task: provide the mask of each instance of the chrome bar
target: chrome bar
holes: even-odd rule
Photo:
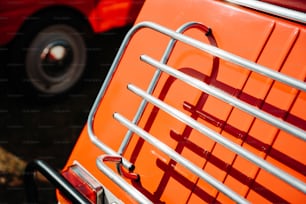
[[[306,24],[306,14],[302,12],[286,8],[268,3],[259,1],[257,0],[224,0],[226,1],[235,4],[250,8],[267,13],[278,16],[284,18]]]
[[[223,193],[233,200],[238,203],[249,203],[249,202],[238,194],[236,193],[226,186],[224,184],[208,174],[202,169],[195,165],[185,158],[183,157],[171,148],[157,139],[147,132],[128,120],[124,117],[118,113],[114,113],[113,117],[123,125],[125,126],[129,129],[134,132],[149,143],[151,144],[162,152],[166,154],[172,159],[179,163],[186,168],[199,177],[204,180],[217,189],[221,192]]]
[[[128,45],[129,42],[136,32],[137,31],[142,28],[146,27],[146,25],[140,24],[138,24],[129,30],[129,31],[126,35],[117,53],[109,71],[102,85],[92,106],[87,119],[87,129],[88,135],[91,141],[99,148],[104,152],[107,154],[113,155],[120,156],[117,152],[110,148],[98,138],[94,131],[94,126],[93,128],[95,116],[99,106],[100,102],[104,96],[107,88],[112,79],[113,75],[117,69],[120,62],[123,56],[125,50]],[[127,160],[123,157],[122,160],[123,164],[126,168],[131,169],[133,165]]]
[[[203,125],[187,115],[171,106],[156,98],[137,87],[129,83],[128,89],[137,95],[146,100],[157,107],[161,109],[170,115],[179,120],[213,140],[236,153],[241,156],[255,164],[261,168],[264,169],[304,193],[306,193],[306,184],[282,170],[267,162],[263,159],[258,157],[252,153],[244,149],[240,146],[233,142],[225,138],[220,134],[214,131]]]
[[[137,25],[141,24],[170,37],[185,43],[196,48],[206,52],[212,55],[223,59],[227,61],[243,67],[247,69],[268,77],[303,91],[306,91],[306,83],[276,71],[270,69],[264,66],[258,64],[254,62],[241,57],[221,49],[214,46],[209,45],[197,40],[183,35],[175,32],[165,27],[159,25],[152,22],[143,22]]]
[[[140,23],[136,25],[128,32],[123,41],[114,60],[112,65],[98,94],[90,111],[87,121],[87,129],[90,140],[99,148],[107,154],[118,155],[118,153],[112,150],[97,137],[94,132],[93,126],[95,116],[100,102],[105,94],[107,88],[120,62],[126,48],[130,40],[134,36],[135,32],[143,28],[149,28],[156,31],[168,36],[176,40],[181,41],[194,47],[207,52],[213,55],[229,61],[238,65],[243,66],[250,70],[269,77],[296,88],[301,90],[306,91],[306,83],[272,70],[240,57],[225,51],[213,46],[203,43],[199,41],[186,36],[154,23],[145,21]],[[130,168],[133,166],[130,162],[123,158],[123,164],[126,168]]]
[[[215,97],[240,109],[241,110],[246,112],[260,119],[273,125],[278,128],[283,130],[291,134],[304,141],[306,141],[306,133],[305,131],[290,124],[278,118],[248,104],[238,99],[223,91],[212,86],[210,86],[203,82],[197,79],[187,75],[171,67],[161,63],[154,59],[146,55],[142,55],[141,60],[151,65],[156,68],[161,70],[174,77],[181,80],[194,87]]]
[[[180,33],[184,33],[187,30],[191,28],[197,28],[202,31],[207,32],[208,32],[207,28],[203,25],[197,22],[189,22],[185,24],[178,28],[176,32]],[[168,61],[171,53],[177,41],[178,40],[172,39],[171,39],[161,59],[161,63],[162,63],[166,64]],[[153,91],[161,74],[161,71],[157,69],[147,89],[147,93],[151,94]],[[132,131],[128,130],[121,145],[118,150],[118,154],[122,155],[124,152],[130,140],[132,133]],[[147,103],[145,100],[142,100],[140,105],[132,121],[135,124],[137,124],[142,114]]]
[[[103,162],[103,155],[97,158],[96,163],[99,169],[115,183],[120,187],[133,198],[139,203],[144,203],[142,204],[151,203],[153,202],[149,200],[149,199],[132,186],[117,174]]]
[[[161,68],[169,68],[165,64],[171,52],[171,42],[180,41],[194,47],[211,54],[217,57],[221,58],[250,70],[286,84],[306,92],[306,83],[304,82],[265,67],[213,46],[203,43],[199,41],[183,35],[178,31],[176,32],[154,23],[150,22],[143,22],[136,25],[129,31],[120,47],[108,74],[90,111],[87,122],[87,129],[89,137],[95,145],[107,154],[116,156],[120,156],[120,153],[124,152],[125,148],[129,141],[129,135],[119,148],[119,153],[116,152],[101,141],[94,132],[94,121],[100,102],[103,98],[115,72],[124,54],[125,49],[128,45],[130,40],[137,31],[143,28],[148,28],[170,37],[171,39],[167,48],[161,61],[156,63],[162,64]],[[305,193],[306,191],[305,183],[278,169],[264,160],[259,158],[245,150],[240,146],[225,139],[219,134],[209,129],[191,118],[176,110],[172,113],[175,117],[193,127],[217,142],[258,165],[260,167],[275,175],[281,179]],[[108,176],[118,185],[128,192],[133,197],[138,197],[139,192],[122,179],[119,175],[117,175],[110,169],[99,161],[97,159],[97,164],[100,170],[104,172]],[[131,124],[132,127],[137,127],[136,124],[141,116],[148,99],[146,98],[154,97],[150,95],[154,89],[161,71],[157,70],[147,90],[148,94],[143,91],[144,96],[143,105],[138,110],[138,112]],[[127,160],[122,157],[122,162],[125,168],[131,169],[134,166]],[[191,82],[197,79],[192,78],[190,85],[195,86],[201,85],[202,82]],[[297,130],[299,137],[305,141],[305,133]],[[140,193],[141,197],[141,203],[150,202],[149,200]],[[220,97],[226,101],[228,96],[221,91]],[[237,195],[237,200],[240,196],[234,193],[226,192],[225,194],[232,196]],[[297,131],[289,125],[289,133]],[[216,88],[210,87],[210,91],[214,93]],[[166,103],[166,111],[172,111],[171,106],[169,110]],[[233,96],[228,102],[232,104]],[[251,109],[250,114],[254,113],[251,111],[258,112]],[[129,89],[133,88],[133,86],[129,85]],[[247,103],[246,110],[249,112]],[[287,124],[284,129],[288,129]],[[164,103],[160,101],[159,105]],[[245,108],[243,103],[242,108]],[[118,116],[116,113],[114,117]]]

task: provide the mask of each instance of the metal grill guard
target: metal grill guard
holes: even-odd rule
[[[167,65],[168,58],[176,42],[180,41],[210,54],[216,57],[223,59],[257,73],[266,76],[305,92],[306,88],[305,83],[240,57],[211,45],[206,44],[181,34],[186,30],[192,28],[200,29],[207,34],[211,31],[199,23],[193,22],[188,23],[179,28],[176,32],[152,22],[142,22],[132,28],[126,36],[121,46],[105,81],[97,97],[88,117],[88,131],[91,141],[105,153],[114,157],[117,163],[130,170],[134,167],[131,163],[121,156],[125,149],[133,132],[149,143],[153,145],[172,159],[186,168],[199,177],[236,202],[241,203],[249,203],[246,199],[234,192],[228,187],[195,165],[166,145],[144,130],[140,128],[137,124],[148,102],[177,119],[232,151],[282,180],[286,182],[306,194],[306,186],[304,182],[296,178],[233,142],[225,138],[220,134],[206,127],[192,118],[151,95],[155,87],[162,72],[166,73],[182,81],[191,86],[217,98],[239,109],[280,129],[287,132],[303,141],[306,141],[306,135],[305,131],[242,101],[221,90],[183,73]],[[126,86],[129,90],[143,99],[132,122],[119,113],[113,113],[113,118],[129,129],[118,151],[113,150],[98,139],[93,130],[93,123],[98,106],[104,95],[114,73],[130,40],[135,32],[143,28],[147,28],[170,37],[171,39],[165,52],[161,60],[156,60],[146,55],[141,55],[140,59],[144,62],[157,69],[147,90],[142,90],[131,83]],[[97,165],[102,172],[140,203],[149,203],[152,202],[132,186],[121,177],[106,166],[103,161],[105,156],[102,156],[97,159]]]

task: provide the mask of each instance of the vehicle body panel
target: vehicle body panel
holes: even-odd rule
[[[204,0],[200,1],[181,0],[177,1],[147,0],[144,5],[138,18],[136,24],[143,21],[152,21],[174,30],[187,22],[193,21],[200,22],[210,28],[219,48],[304,82],[306,74],[306,63],[304,55],[306,51],[306,29],[305,25],[287,20],[221,1]],[[200,91],[164,74],[159,79],[153,95],[181,111],[235,143],[263,159],[286,171],[292,175],[305,182],[305,172],[304,157],[306,153],[305,142],[232,106]],[[302,203],[306,201],[305,194],[289,185],[216,142],[149,104],[142,115],[138,125],[150,133],[239,194],[255,203]],[[183,72],[207,83],[251,105],[304,130],[306,129],[305,92],[295,89],[266,77],[223,60],[216,67],[210,55],[178,42],[167,64]],[[140,29],[130,41],[102,99],[95,117],[93,128],[98,138],[114,150],[119,148],[127,129],[114,120],[113,113],[118,112],[132,120],[142,100],[126,89],[126,85],[132,82],[145,91],[154,73],[154,69],[139,60],[139,55],[147,54],[157,59],[161,58],[170,39],[149,29]],[[155,203],[209,203],[213,202],[228,203],[233,201],[171,159],[166,155],[134,134],[131,139],[123,156],[136,166],[135,171],[141,176],[141,184],[132,182],[131,184]],[[104,153],[89,140],[88,128],[86,125],[65,167],[71,165],[75,159],[92,173],[99,181],[118,197],[127,203],[132,202],[132,198],[100,172],[96,164],[96,158]],[[211,43],[203,33],[195,29],[186,31],[186,35],[205,43]],[[116,165],[108,165],[115,170]]]

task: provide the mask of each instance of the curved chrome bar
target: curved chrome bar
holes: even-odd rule
[[[119,153],[115,152],[114,150],[110,148],[98,139],[94,132],[93,128],[93,124],[94,118],[98,108],[99,104],[102,99],[111,80],[113,75],[117,68],[123,55],[126,48],[129,42],[135,33],[139,30],[143,28],[151,28],[151,22],[143,22],[136,25],[132,28],[129,31],[126,35],[119,49],[111,67],[98,94],[90,111],[87,121],[87,130],[90,138],[93,143],[99,148],[107,154],[119,156],[124,151],[125,147],[129,140],[131,135],[131,132],[125,136],[125,140],[119,148]],[[177,39],[172,39],[169,43],[164,54],[162,58],[162,62],[166,63],[173,48]],[[196,27],[205,31],[201,24],[196,22],[189,22],[180,27],[176,32],[183,32],[190,27]],[[155,84],[154,80],[158,80],[160,73],[156,72],[151,83],[148,88],[148,92],[152,92],[154,90]],[[129,161],[122,157],[122,165],[128,169],[132,169],[133,165]],[[141,114],[146,103],[142,101],[141,107],[139,108],[138,115],[140,116],[135,116],[134,122],[137,123]]]
[[[279,6],[274,5],[256,0],[224,0],[226,1],[235,4],[243,6],[257,10],[284,18],[306,24],[306,15],[305,13],[290,9]]]
[[[192,28],[196,28],[202,31],[206,34],[210,31],[209,28],[197,22],[188,22],[176,30],[177,33],[183,33],[187,30]],[[176,39],[171,39],[161,59],[161,63],[167,64],[167,63],[175,45],[177,41]],[[151,94],[154,90],[158,80],[161,74],[161,71],[157,69],[147,89],[147,93]],[[130,140],[131,136],[133,132],[132,131],[128,130],[123,141],[120,146],[118,152],[121,156],[123,154]],[[135,124],[137,124],[142,114],[147,103],[147,102],[148,101],[142,100],[140,105],[136,113],[132,122]]]
[[[115,155],[120,156],[119,154],[110,148],[98,139],[94,132],[93,128],[93,124],[94,118],[98,108],[100,102],[104,95],[113,75],[117,68],[124,53],[124,51],[133,35],[140,29],[145,28],[149,28],[156,31],[168,36],[176,40],[178,40],[199,49],[238,65],[242,66],[250,70],[266,76],[306,92],[306,83],[304,82],[278,72],[267,68],[256,63],[233,54],[213,46],[203,43],[202,42],[183,35],[160,25],[156,24],[152,22],[145,21],[140,23],[136,25],[128,32],[121,45],[105,80],[100,90],[90,111],[87,122],[87,128],[89,136],[92,142],[103,151],[107,154]],[[133,165],[130,162],[123,158],[123,165],[128,168],[132,168]]]
[[[303,91],[306,91],[306,83],[278,72],[269,69],[265,67],[213,46],[204,43],[186,36],[180,33],[151,22],[142,22],[133,27],[128,33],[123,41],[106,78],[90,111],[87,122],[87,128],[89,137],[94,144],[107,154],[115,156],[121,156],[116,152],[105,144],[95,135],[94,128],[94,119],[100,103],[104,96],[107,88],[118,66],[126,48],[130,40],[137,31],[143,28],[148,28],[172,38],[170,41],[174,43],[178,40],[182,42],[218,57],[233,63],[244,67],[250,70],[269,77],[276,80]],[[134,197],[137,197],[139,192],[132,187],[119,176],[106,166],[98,158],[97,163],[98,167],[118,185],[125,189],[128,193]],[[295,178],[277,169],[268,167],[262,164],[259,157],[259,160],[251,158],[251,160],[268,171],[273,172],[273,174],[284,180],[304,192],[305,192],[305,184],[299,181],[296,181]],[[240,196],[233,192],[233,193],[224,189],[222,185],[214,184],[216,188],[232,198],[234,197],[240,202]],[[144,95],[149,95],[149,93],[153,91],[155,84],[159,77],[161,71],[157,71],[154,76],[154,77],[146,93],[144,90]],[[135,117],[133,122],[130,124],[132,132],[135,132],[137,128],[136,124],[141,116],[143,109],[140,107],[138,112],[139,116]],[[169,49],[169,55],[165,51],[161,64],[165,65],[172,49],[170,44],[168,45]],[[123,158],[122,159],[122,164],[130,170],[133,166],[130,162]],[[244,151],[239,145],[239,148],[234,147],[232,150],[240,153]],[[126,137],[126,141],[120,150],[124,150],[125,146],[130,138]],[[149,202],[145,196],[140,198],[145,202]],[[248,154],[243,153],[241,154],[247,158],[249,158]],[[224,140],[219,140],[220,144],[224,144]],[[113,116],[118,120],[118,113]],[[242,198],[241,202],[247,202]],[[305,140],[304,136],[300,137]],[[145,105],[148,102],[144,101]],[[203,178],[207,179],[205,175]]]
[[[152,203],[152,202],[135,188],[132,186],[117,174],[111,169],[103,162],[104,158],[103,154],[102,156],[97,157],[96,163],[99,169],[106,175],[115,183],[120,187],[127,193],[132,197],[139,203],[145,204],[148,203]]]
[[[176,161],[188,169],[196,175],[198,176],[223,193],[233,200],[238,203],[249,203],[249,202],[238,194],[233,191],[222,183],[213,177],[211,176],[202,169],[195,165],[165,144],[160,141],[150,134],[131,122],[124,117],[118,113],[114,113],[114,118],[119,121],[122,125],[126,126],[126,127],[157,148],[162,152],[166,154],[172,159]]]
[[[235,64],[257,73],[268,77],[303,91],[306,91],[306,83],[276,71],[270,69],[264,66],[258,64],[254,62],[241,57],[221,49],[214,46],[209,45],[195,39],[188,37],[152,22],[143,22],[137,25],[142,25],[152,29],[159,32],[172,38],[180,41],[206,52],[214,56],[218,57]]]
[[[142,28],[146,27],[146,25],[141,24],[137,24],[139,25],[134,26],[126,35],[119,49],[111,67],[98,94],[90,111],[89,114],[87,121],[87,129],[89,136],[89,137],[94,144],[103,151],[107,154],[118,156],[120,156],[120,155],[101,141],[99,139],[95,134],[93,124],[95,116],[96,113],[100,102],[105,94],[107,88],[111,80],[113,75],[117,68],[120,62],[126,48],[130,40],[136,32],[137,31]],[[128,161],[124,158],[122,158],[122,161],[123,165],[129,169],[132,168],[133,165]]]

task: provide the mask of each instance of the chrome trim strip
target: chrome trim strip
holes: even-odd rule
[[[259,1],[260,0],[225,0],[225,1],[242,6],[250,8],[267,13],[274,15],[291,20],[305,24],[306,24],[306,13],[305,13],[291,9],[286,8],[268,3]]]

